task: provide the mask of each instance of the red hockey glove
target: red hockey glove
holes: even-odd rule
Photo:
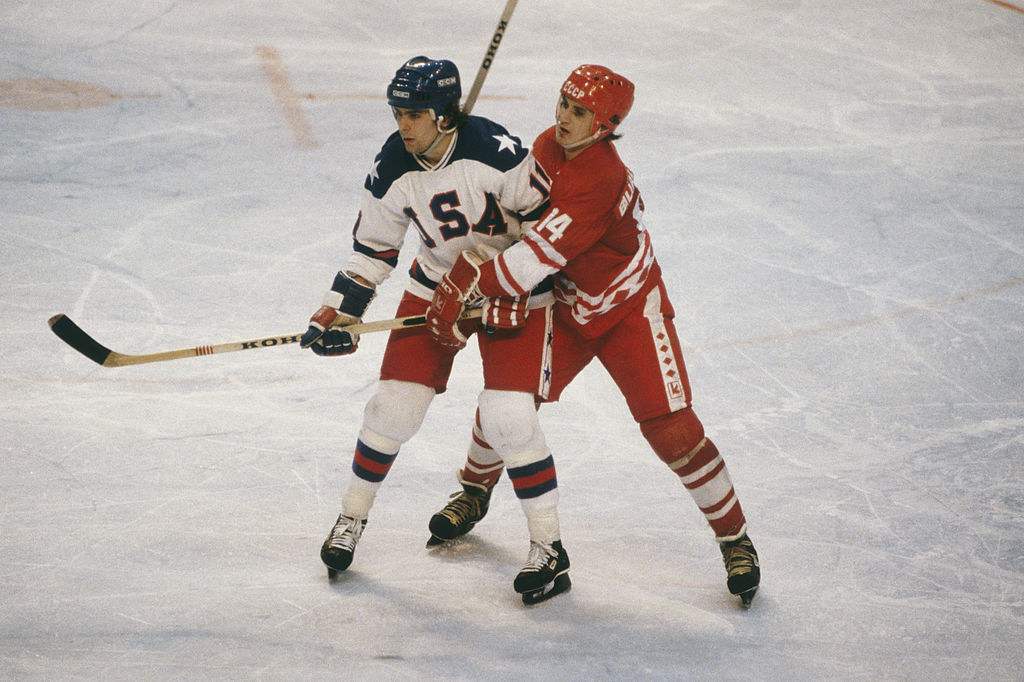
[[[430,306],[426,314],[426,325],[433,339],[443,345],[460,350],[466,345],[467,337],[459,327],[458,322],[467,302],[477,296],[475,288],[480,276],[479,265],[480,259],[470,252],[463,252],[456,261],[453,267],[442,279],[435,290]]]
[[[514,329],[524,325],[529,311],[527,307],[529,302],[529,295],[523,295],[512,297],[495,297],[486,299],[483,306],[482,324],[487,328]]]

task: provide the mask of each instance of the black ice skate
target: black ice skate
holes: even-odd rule
[[[523,602],[528,605],[540,603],[570,589],[571,583],[568,573],[570,565],[568,557],[560,541],[557,540],[549,544],[531,541],[530,550],[526,564],[514,580],[514,590],[522,595]]]
[[[459,477],[463,490],[453,494],[445,507],[431,518],[429,525],[431,536],[427,542],[427,548],[438,545],[467,533],[485,516],[488,510],[492,489],[479,484],[467,482]]]
[[[760,577],[758,554],[746,533],[736,540],[719,543],[727,573],[727,583],[730,593],[738,595],[744,608],[749,608],[758,588]]]
[[[330,579],[334,579],[339,571],[347,570],[352,561],[355,547],[366,525],[366,519],[358,519],[343,515],[340,515],[321,549],[320,555],[323,562],[328,568],[328,575]]]

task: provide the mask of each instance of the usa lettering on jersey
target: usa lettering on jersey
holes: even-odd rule
[[[463,251],[472,251],[486,261],[521,238],[521,218],[537,211],[547,198],[550,181],[542,172],[537,172],[527,149],[504,128],[484,118],[473,117],[455,133],[444,158],[432,167],[405,150],[399,135],[393,134],[381,149],[366,179],[359,217],[353,231],[353,252],[346,270],[377,285],[390,276],[409,227],[417,231],[420,243],[413,265],[414,276],[407,290],[423,298],[430,299],[430,283],[439,281]]]

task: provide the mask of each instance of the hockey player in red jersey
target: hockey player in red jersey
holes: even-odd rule
[[[726,568],[728,589],[749,606],[760,581],[759,559],[746,531],[746,520],[723,459],[691,407],[691,391],[674,322],[674,313],[643,220],[644,205],[631,173],[617,155],[614,131],[631,109],[634,88],[632,82],[602,66],[584,65],[574,70],[562,86],[556,109],[556,125],[540,134],[532,148],[536,176],[550,181],[549,205],[536,225],[519,241],[488,261],[463,253],[448,275],[461,292],[454,300],[449,291],[435,291],[427,323],[438,341],[451,335],[460,310],[458,298],[523,295],[546,276],[556,276],[555,329],[552,350],[553,374],[548,400],[553,400],[590,361],[597,358],[613,378],[652,449],[680,478],[716,535]],[[465,487],[431,522],[432,534],[447,530],[445,540],[468,531],[479,518],[465,515],[467,497],[489,493],[502,471],[502,462],[478,428],[460,479]]]

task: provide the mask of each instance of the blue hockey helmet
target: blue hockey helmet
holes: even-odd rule
[[[387,101],[390,106],[407,109],[428,109],[432,111],[436,120],[445,115],[453,103],[457,106],[461,95],[461,89],[459,73],[455,64],[448,60],[434,60],[422,55],[409,60],[398,69],[387,90]]]

